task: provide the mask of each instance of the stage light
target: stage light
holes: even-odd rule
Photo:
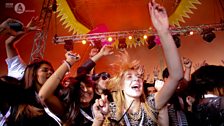
[[[57,1],[55,0],[53,0],[52,9],[53,12],[56,12],[57,10]]]
[[[108,41],[111,42],[113,41],[113,38],[112,37],[108,37]]]
[[[204,29],[202,33],[201,33],[203,37],[203,40],[210,43],[211,41],[212,43],[212,39],[213,41],[216,37],[215,33],[214,33],[212,28],[208,28],[210,29]]]
[[[156,44],[154,40],[155,38],[155,36],[149,36],[149,38],[148,36],[146,40],[148,44],[148,49],[152,49]]]
[[[142,44],[141,43],[141,38],[135,38],[137,46],[138,45]]]
[[[93,43],[94,43],[94,47],[98,48],[99,49],[103,48],[102,47],[102,43],[101,40],[94,40]]]
[[[132,36],[128,36],[128,39],[131,40],[132,40]]]
[[[146,40],[147,39],[147,35],[145,35],[142,37]]]
[[[86,40],[82,40],[82,44],[86,44],[88,42]]]
[[[126,39],[127,38],[119,38],[119,41],[118,48],[121,49],[127,48]]]
[[[192,31],[186,31],[182,34],[185,36],[190,36],[194,34],[194,32]]]

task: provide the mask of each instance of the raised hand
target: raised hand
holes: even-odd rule
[[[96,55],[99,51],[99,49],[97,48],[92,48],[89,54],[90,57],[92,57]]]
[[[75,53],[72,53],[72,51],[67,51],[65,55],[66,59],[66,62],[67,60],[70,64],[71,65],[72,65],[79,60],[81,59],[79,58],[81,58],[79,54]]]
[[[36,31],[41,30],[41,24],[42,24],[38,19],[38,17],[32,17],[28,24],[27,24],[25,28],[26,28],[27,31]]]
[[[101,121],[103,121],[105,117],[105,114],[106,116],[109,112],[109,102],[106,95],[101,95],[101,98],[100,99],[96,99],[94,104],[93,105],[93,112],[95,117],[94,120]]]
[[[194,70],[196,70],[203,66],[207,65],[206,61],[205,59],[202,63],[198,63],[194,64],[193,68],[194,66]]]
[[[158,32],[162,31],[166,30],[164,31],[168,30],[169,26],[168,18],[165,8],[161,6],[157,3],[156,4],[155,0],[152,0],[152,2],[148,4],[149,8],[149,10],[152,22],[155,28]]]
[[[9,24],[11,23],[15,23],[16,22],[20,24],[21,24],[21,28],[23,28],[24,27],[22,22],[21,22],[18,20],[10,18],[8,18],[8,19],[1,23],[0,28],[0,34],[8,34],[14,36],[18,35],[18,34],[15,30],[10,28]]]
[[[189,58],[183,57],[183,63],[185,68],[191,68],[192,66],[192,62]]]
[[[99,53],[104,56],[110,55],[114,53],[113,51],[113,47],[110,45],[104,45],[101,49]]]
[[[160,70],[159,70],[158,66],[157,66],[153,68],[153,74],[155,79],[158,79],[159,74]]]

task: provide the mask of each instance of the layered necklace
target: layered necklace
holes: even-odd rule
[[[129,116],[131,120],[136,121],[137,121],[141,118],[141,114],[142,110],[140,107],[140,110],[137,112],[132,113],[128,113]]]
[[[124,115],[124,119],[127,126],[138,126],[136,125],[140,126],[143,126],[144,114],[143,109],[142,111],[142,106],[140,106],[140,108],[138,112],[132,113],[127,113]]]

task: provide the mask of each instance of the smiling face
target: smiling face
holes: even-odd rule
[[[80,97],[80,101],[82,105],[88,105],[93,98],[94,95],[94,91],[92,85],[93,84],[89,84],[81,82],[80,87],[81,91],[79,92],[81,93]]]
[[[122,88],[124,92],[125,95],[133,98],[138,98],[142,95],[143,89],[143,81],[142,77],[137,71],[133,70],[129,70],[125,72],[122,79],[123,80],[123,84]]]
[[[53,73],[53,68],[50,66],[46,64],[42,64],[40,67],[39,69],[38,67],[37,74],[37,79],[39,84],[42,85],[46,82],[46,81]]]

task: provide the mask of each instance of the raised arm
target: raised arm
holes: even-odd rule
[[[99,60],[102,56],[105,56],[110,55],[114,53],[112,47],[113,49],[113,47],[109,45],[105,45],[100,49],[99,53],[98,53],[92,57],[91,56],[91,60],[95,62]]]
[[[77,69],[77,74],[85,74],[90,73],[90,72],[94,67],[96,64],[96,63],[101,57],[113,54],[114,53],[113,50],[112,46],[108,45],[104,45],[100,50],[99,52],[97,51],[94,52],[97,54],[92,54],[92,55],[89,60],[88,60],[81,66]]]
[[[192,62],[189,58],[187,58],[183,57],[183,62],[185,69],[184,74],[184,78],[186,81],[190,81],[191,72]]]
[[[79,60],[80,57],[79,56],[79,55],[71,53],[72,52],[68,52],[65,54],[66,58],[59,68],[50,76],[41,88],[38,95],[42,103],[46,105],[50,110],[56,114],[63,115],[64,113],[64,109],[65,109],[62,103],[57,96],[54,95],[54,93],[56,89],[60,83],[66,73],[67,72],[69,71],[71,67],[75,62]],[[78,57],[78,58],[72,57],[75,56]],[[71,56],[72,54],[73,56]]]
[[[101,98],[100,99],[96,99],[95,102],[92,107],[93,113],[95,115],[94,120],[92,126],[102,126],[104,119],[105,121],[105,117],[109,112],[109,102],[106,95],[101,95]]]
[[[19,58],[19,54],[15,45],[18,42],[30,31],[34,31],[40,28],[38,26],[37,18],[32,18],[30,22],[29,22],[27,26],[23,26],[23,25],[20,21],[13,19],[11,19],[9,18],[0,25],[1,29],[3,29],[3,31],[1,31],[1,34],[9,35],[9,36],[5,41],[5,45],[7,57],[6,62],[8,66],[8,76],[10,76],[14,77],[18,79],[21,79],[25,70],[26,65],[24,63],[20,57]],[[9,23],[13,23],[12,22],[16,23],[21,24],[20,29],[18,29],[18,28],[14,30],[13,27],[11,27],[10,28]],[[16,30],[18,31],[15,31]]]
[[[158,35],[160,38],[161,43],[163,50],[166,62],[169,72],[169,76],[166,82],[161,90],[157,93],[155,97],[156,107],[157,109],[161,109],[167,102],[173,94],[177,87],[178,83],[178,82],[183,76],[183,71],[181,62],[179,54],[171,34],[169,30],[169,26],[168,17],[165,8],[160,6],[159,4],[155,3],[155,0],[152,0],[151,4],[150,2],[149,5],[149,9],[151,17],[152,22],[154,26],[157,31]]]
[[[8,19],[1,24],[2,28],[3,26],[5,30],[6,28],[6,34],[10,35],[10,36],[5,42],[6,51],[7,55],[7,58],[11,58],[18,55],[18,53],[16,49],[15,44],[21,40],[25,35],[31,31],[34,31],[39,30],[37,18],[35,18],[33,17],[27,25],[28,26],[22,26],[22,30],[20,31],[15,31],[8,26],[8,23],[11,22],[17,22],[21,24],[21,25],[23,24],[19,21],[14,19]]]

